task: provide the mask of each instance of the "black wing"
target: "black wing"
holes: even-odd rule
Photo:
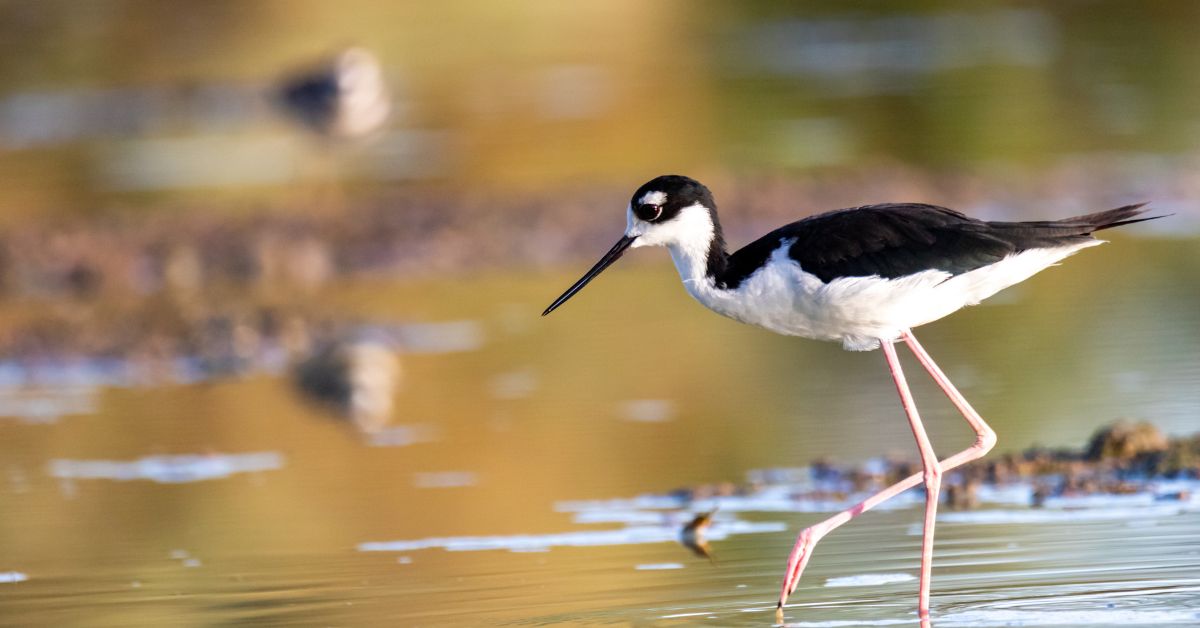
[[[334,116],[338,105],[339,87],[335,76],[331,73],[313,73],[298,76],[285,83],[279,90],[279,99],[287,110],[302,123],[319,132],[324,132]]]
[[[894,278],[934,269],[957,275],[998,261],[1017,250],[1015,244],[996,235],[987,223],[943,207],[919,204],[886,204],[832,212],[785,226],[783,236],[795,239],[788,254],[806,271],[827,282],[839,277],[879,276],[885,278]]]
[[[1142,212],[1139,205],[1056,221],[1020,222],[990,222],[974,219],[951,209],[927,204],[882,204],[834,211],[804,219],[776,230],[733,254],[722,283],[734,286],[760,266],[784,240],[794,240],[788,254],[807,272],[826,282],[842,277],[876,276],[894,278],[934,269],[957,275],[994,263],[1013,253],[1033,248],[1058,246],[1089,239],[1092,231],[1137,221],[1129,219]]]

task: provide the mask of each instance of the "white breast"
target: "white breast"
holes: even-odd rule
[[[1081,249],[1103,243],[1096,240],[1060,247],[1025,251],[984,267],[955,276],[943,271],[931,270],[895,279],[885,279],[877,276],[838,278],[826,284],[788,257],[789,241],[784,241],[764,266],[731,291],[717,287],[711,277],[685,272],[686,264],[676,261],[688,292],[702,304],[720,314],[782,334],[825,340],[840,340],[846,350],[870,350],[878,347],[880,340],[894,340],[905,330],[937,320],[967,305],[973,305],[1003,289],[1025,279]]]

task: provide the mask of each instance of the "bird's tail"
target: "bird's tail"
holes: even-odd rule
[[[1094,240],[1093,232],[1164,217],[1167,215],[1140,217],[1147,211],[1145,202],[1100,212],[1072,217],[1059,220],[1014,222],[993,222],[987,223],[995,230],[995,234],[1015,246],[1017,250],[1054,247],[1086,242]]]
[[[1145,217],[1137,217],[1148,211],[1145,207],[1148,203],[1139,203],[1105,211],[1068,218],[1053,222],[1057,225],[1085,229],[1091,232],[1162,218],[1171,215],[1167,214]]]

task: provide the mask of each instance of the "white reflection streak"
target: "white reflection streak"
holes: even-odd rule
[[[865,574],[830,578],[825,581],[825,587],[848,587],[871,586],[911,581],[917,579],[913,575],[905,573],[886,573],[884,574]]]
[[[148,480],[159,483],[185,483],[226,478],[235,474],[279,469],[284,466],[284,457],[276,452],[257,452],[242,454],[198,454],[150,456],[130,461],[57,459],[50,461],[48,468],[51,476],[63,479],[103,479],[119,481]]]
[[[1135,520],[1179,515],[1194,509],[1180,503],[1166,505],[1116,508],[1095,507],[1088,509],[1040,509],[1018,510],[989,510],[950,512],[938,516],[939,522],[962,524],[1026,524],[1043,523],[1047,524],[1081,522],[1104,521],[1127,519]]]
[[[475,351],[482,347],[485,341],[485,334],[480,323],[473,320],[461,320],[430,323],[407,323],[396,328],[395,333],[403,350],[407,353],[436,354]]]
[[[0,418],[12,417],[28,423],[55,423],[61,416],[91,414],[96,412],[98,388],[94,386],[70,385],[58,387],[0,387]]]
[[[415,487],[424,489],[437,488],[458,488],[474,486],[478,483],[478,475],[469,471],[446,471],[444,472],[420,472],[415,474],[413,482]]]
[[[373,447],[403,447],[418,444],[435,442],[440,439],[440,431],[436,425],[415,423],[404,425],[397,425],[381,428],[377,431],[365,434],[368,444]]]
[[[358,550],[363,552],[380,551],[410,551],[434,548],[442,548],[448,551],[472,551],[495,550],[524,551],[554,547],[610,546],[670,542],[678,542],[679,532],[677,527],[655,526],[631,526],[619,530],[586,531],[533,535],[441,537],[412,540],[377,542],[365,542],[358,545]],[[781,532],[787,529],[786,523],[778,522],[757,522],[733,521],[713,525],[706,534],[708,540],[720,540],[736,534]]]

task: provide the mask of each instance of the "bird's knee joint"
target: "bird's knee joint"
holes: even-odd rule
[[[988,429],[977,436],[976,448],[979,449],[979,455],[982,456],[994,448],[998,441],[996,433],[992,429]]]
[[[935,464],[923,470],[923,478],[926,485],[936,484],[940,484],[942,478],[944,474],[944,472],[939,465]]]

